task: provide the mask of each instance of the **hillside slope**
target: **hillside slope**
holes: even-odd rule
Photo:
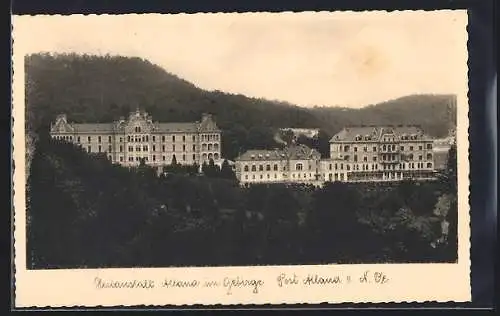
[[[321,108],[307,109],[289,104],[229,94],[217,91],[212,92],[203,90],[151,63],[142,59],[126,57],[34,54],[25,58],[27,115],[29,119],[28,126],[39,134],[47,129],[50,123],[58,113],[67,113],[70,120],[79,122],[88,121],[104,122],[113,120],[128,113],[138,107],[145,109],[158,121],[189,121],[198,120],[203,112],[209,112],[215,115],[219,126],[223,129],[223,156],[232,159],[247,148],[270,148],[278,146],[273,138],[276,128],[285,127],[313,127],[320,128],[330,136],[347,124],[357,124],[408,123],[421,124],[428,133],[435,136],[445,135],[450,124],[449,104],[453,104],[451,96],[413,96],[356,110],[336,108]]]

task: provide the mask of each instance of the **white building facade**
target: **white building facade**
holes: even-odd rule
[[[235,168],[236,176],[241,184],[262,183],[297,183],[316,184],[320,181],[320,161],[321,157],[320,153],[315,150],[302,145],[286,147],[285,149],[263,150],[249,150],[235,159]]]
[[[122,118],[117,121],[109,123],[69,123],[65,114],[58,115],[55,122],[50,126],[50,134],[52,138],[67,141],[78,145],[89,153],[103,153],[114,163],[129,167],[139,165],[142,159],[147,165],[158,167],[171,164],[175,156],[176,163],[185,165],[202,164],[211,160],[217,161],[221,160],[221,131],[210,114],[204,114],[200,122],[173,123],[154,122],[149,114],[138,110],[130,113],[127,119]]]

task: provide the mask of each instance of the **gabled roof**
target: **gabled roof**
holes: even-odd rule
[[[96,132],[108,133],[112,133],[114,129],[114,124],[112,123],[75,123],[70,125],[74,128],[75,133]]]
[[[255,149],[249,150],[237,157],[236,160],[241,161],[253,161],[286,160],[314,159],[319,159],[321,156],[319,152],[304,145],[297,145],[281,149],[268,150],[262,149]]]
[[[177,123],[173,122],[175,123],[155,123],[155,131],[158,132],[183,132],[194,133],[198,131],[198,123],[194,122],[184,123]]]
[[[352,126],[343,128],[340,132],[334,135],[330,140],[330,142],[345,141],[350,142],[354,142],[360,136],[362,141],[379,141],[381,136],[388,133],[390,134],[394,133],[396,137],[406,136],[417,135],[419,140],[426,139],[431,139],[429,136],[425,135],[420,126],[410,125],[386,126]]]

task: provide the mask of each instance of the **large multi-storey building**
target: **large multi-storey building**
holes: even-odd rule
[[[330,158],[322,162],[325,181],[391,181],[407,179],[429,179],[434,177],[434,170],[433,139],[423,133],[422,129],[416,126],[359,126],[347,127],[332,137],[330,141]]]
[[[424,134],[418,126],[360,126],[356,127],[347,127],[332,137],[330,141],[330,157],[321,159],[318,152],[301,145],[274,151],[260,150],[249,150],[236,159],[236,175],[242,184],[251,183],[292,182],[320,185],[325,182],[363,182],[396,181],[407,179],[431,179],[435,177],[435,167],[433,145],[433,139]]]
[[[122,118],[117,121],[109,123],[69,123],[65,114],[58,115],[55,121],[50,128],[50,133],[52,138],[68,141],[80,146],[89,153],[105,153],[112,162],[127,166],[137,166],[143,159],[147,165],[158,167],[171,164],[174,157],[177,163],[186,165],[201,164],[210,160],[217,161],[221,159],[221,131],[210,114],[204,114],[200,122],[175,123],[154,122],[149,114],[138,110],[130,113],[128,119]]]
[[[284,149],[266,150],[249,150],[236,158],[235,164],[236,176],[241,184],[254,183],[285,183],[289,182],[298,183],[309,183],[313,184],[321,181],[320,176],[320,153],[303,145],[296,145]]]

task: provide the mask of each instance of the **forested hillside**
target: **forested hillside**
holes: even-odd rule
[[[215,115],[218,124],[223,130],[223,156],[232,160],[240,152],[250,148],[269,148],[278,146],[273,137],[277,127],[307,127],[322,128],[325,140],[347,124],[403,124],[407,123],[420,124],[431,135],[444,136],[452,123],[454,105],[452,96],[411,96],[360,109],[326,108],[307,109],[288,104],[219,92],[205,91],[157,66],[139,58],[126,57],[34,54],[26,57],[26,90],[28,127],[38,132],[44,131],[57,114],[63,112],[67,113],[70,120],[79,122],[88,121],[104,122],[114,120],[139,106],[147,111],[158,121],[190,121],[199,120],[202,112],[209,112]]]
[[[49,268],[159,266],[353,263],[386,262],[454,262],[457,257],[457,241],[456,164],[451,163],[448,175],[438,182],[420,183],[404,182],[392,185],[328,183],[322,188],[303,185],[257,185],[241,188],[234,179],[215,175],[195,176],[180,172],[166,177],[157,177],[153,170],[144,165],[132,170],[111,164],[104,155],[93,157],[73,145],[41,137],[36,147],[28,183],[31,189],[27,206],[28,238],[27,250],[28,268]],[[448,221],[450,228],[446,235],[441,229],[441,224]]]

